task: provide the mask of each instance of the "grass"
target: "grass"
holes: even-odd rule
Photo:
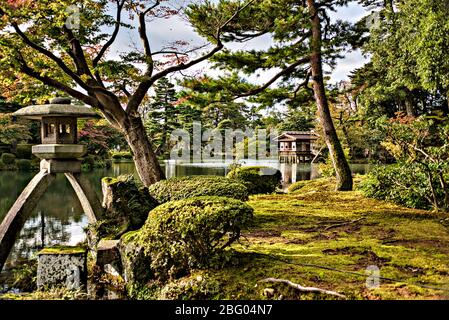
[[[263,283],[263,279],[271,277],[289,280],[304,286],[312,286],[339,292],[351,299],[449,299],[449,221],[447,215],[426,211],[405,208],[394,204],[364,197],[360,191],[344,192],[333,192],[334,181],[326,179],[297,183],[288,194],[257,195],[251,197],[248,203],[254,208],[254,222],[248,229],[243,231],[240,241],[232,246],[232,252],[224,268],[200,270],[156,290],[137,289],[137,298],[169,299],[335,299],[334,296],[312,293],[302,293],[283,284]],[[368,288],[366,284],[369,276],[366,272],[368,266],[376,266],[380,272],[380,287]],[[49,296],[41,297],[44,293],[35,293],[20,298],[50,298]],[[68,295],[56,292],[56,298],[73,298]]]
[[[259,281],[269,277],[286,279],[305,286],[314,286],[339,292],[351,299],[449,299],[449,231],[447,216],[426,211],[404,208],[393,204],[364,197],[359,191],[345,192],[332,191],[334,181],[322,179],[303,183],[293,192],[287,194],[259,195],[251,197],[249,203],[255,210],[255,222],[249,229],[244,231],[240,243],[233,246],[239,262],[232,266],[216,271],[209,270],[207,274],[211,281],[219,281],[220,290],[216,292],[215,298],[238,299],[264,299],[264,288],[275,288],[275,294],[270,298],[297,299],[335,299],[321,294],[302,294],[282,284],[270,285]],[[369,289],[366,285],[368,276],[365,269],[370,265],[380,268],[380,287]]]

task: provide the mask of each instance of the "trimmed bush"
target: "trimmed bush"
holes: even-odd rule
[[[16,152],[15,153],[18,159],[26,159],[30,160],[32,156],[32,145],[30,144],[18,144],[16,148]]]
[[[25,159],[20,159],[16,161],[16,163],[18,170],[23,171],[30,171],[32,168],[32,164],[31,160]]]
[[[14,164],[15,160],[16,160],[16,156],[14,154],[8,153],[3,153],[0,158],[2,162],[6,165],[10,165]]]
[[[151,211],[145,224],[139,231],[126,234],[122,237],[121,251],[127,253],[122,255],[122,260],[125,255],[125,278],[137,280],[144,283],[150,279],[156,279],[162,282],[178,278],[187,274],[191,269],[204,268],[219,264],[223,259],[224,250],[239,238],[241,229],[248,225],[253,216],[253,209],[245,203],[239,200],[223,197],[199,197],[169,202],[157,207]],[[129,263],[126,262],[126,257],[131,257]],[[135,276],[130,276],[131,272]]]
[[[282,173],[278,170],[270,167],[258,166],[249,166],[233,169],[228,173],[227,178],[231,179],[235,179],[242,182],[247,188],[250,194],[263,194],[275,192],[278,187],[281,187]]]
[[[156,198],[159,202],[164,203],[173,200],[179,200],[199,196],[221,196],[233,198],[245,201],[248,199],[248,192],[246,187],[240,182],[230,180],[224,177],[216,176],[186,176],[188,177],[173,178],[166,180],[160,181],[149,187],[149,191],[152,196]]]
[[[123,160],[121,159],[127,160],[131,160],[133,159],[133,155],[128,151],[125,151],[121,152],[112,152],[111,154],[111,158],[114,160]]]

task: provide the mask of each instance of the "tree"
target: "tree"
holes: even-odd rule
[[[337,190],[352,190],[352,175],[334,126],[329,109],[324,82],[323,64],[334,65],[342,50],[346,45],[349,38],[350,25],[340,21],[332,22],[328,15],[329,11],[346,4],[350,1],[342,0],[322,0],[318,1],[310,0],[305,1],[285,0],[276,1],[262,0],[246,11],[241,13],[237,19],[225,27],[224,41],[245,42],[263,36],[270,36],[274,43],[271,47],[265,50],[242,50],[232,52],[228,50],[216,55],[212,58],[217,68],[240,72],[247,75],[251,75],[268,70],[275,70],[279,71],[263,85],[238,93],[235,97],[248,97],[262,93],[272,85],[282,80],[284,86],[292,87],[288,98],[293,98],[300,90],[310,90],[309,83],[313,83],[313,91],[320,121],[323,129],[323,135],[330,153],[337,177]],[[210,23],[222,14],[231,12],[239,5],[239,1],[228,0],[220,1],[217,5],[197,6],[192,12],[192,21],[200,34],[205,35],[205,31],[211,29]]]
[[[164,77],[159,80],[155,85],[155,95],[150,103],[144,107],[143,115],[145,122],[146,131],[148,135],[153,142],[156,149],[155,152],[157,155],[166,154],[168,150],[168,136],[171,131],[181,127],[178,120],[179,108],[175,104],[178,100],[174,86],[168,79]]]
[[[378,75],[371,92],[374,98],[378,98],[380,93],[384,98],[388,98],[398,105],[400,111],[404,111],[410,116],[415,116],[421,113],[426,113],[429,106],[433,108],[434,103],[428,100],[439,100],[441,95],[445,101],[437,107],[445,114],[449,114],[449,59],[447,54],[449,26],[447,16],[449,9],[446,1],[432,0],[411,0],[407,1],[395,1],[375,2],[380,7],[378,22],[369,30],[363,30],[369,32],[368,41],[361,47],[365,52],[371,55],[371,62],[364,71],[370,70]],[[364,1],[366,5],[373,5],[372,1]],[[361,24],[365,24],[365,18]]]
[[[12,114],[6,114],[0,113],[0,143],[8,144],[17,143],[21,142],[26,141],[31,138],[29,131],[26,125],[22,123],[16,123],[12,121]]]
[[[208,59],[224,47],[222,40],[223,31],[239,14],[252,4],[253,0],[235,7],[233,11],[221,15],[214,20],[209,22],[211,27],[207,33],[203,33],[212,45],[211,50],[191,60],[189,54],[196,48],[185,48],[184,42],[174,44],[158,51],[151,50],[148,26],[149,19],[164,19],[178,13],[172,6],[162,4],[167,1],[157,0],[152,1],[144,0],[85,0],[81,1],[69,0],[49,1],[9,0],[0,4],[0,85],[10,85],[20,79],[32,93],[36,89],[42,95],[42,87],[48,88],[47,94],[62,92],[100,110],[108,121],[123,133],[133,152],[137,171],[144,185],[147,186],[163,178],[164,174],[155,155],[152,144],[146,136],[145,129],[138,108],[147,97],[147,93],[156,81],[172,73],[184,70]],[[122,28],[132,28],[122,21],[125,14],[136,21],[143,50],[120,55],[120,59],[113,59],[109,54]],[[115,3],[115,17],[109,15],[110,3]],[[190,18],[195,6],[189,6],[184,13]],[[76,18],[80,19],[79,26],[76,26]],[[35,86],[41,82],[46,86]],[[80,8],[73,7],[80,3]],[[110,33],[104,31],[113,29]]]

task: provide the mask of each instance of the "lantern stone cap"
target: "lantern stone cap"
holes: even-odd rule
[[[65,117],[88,118],[99,118],[99,115],[92,108],[85,106],[80,105],[64,104],[56,104],[52,103],[54,104],[36,105],[22,108],[13,113],[13,116],[25,118],[27,119],[38,120],[42,119],[44,117],[59,117],[57,116]]]

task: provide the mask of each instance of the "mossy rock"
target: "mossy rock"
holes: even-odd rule
[[[136,230],[143,226],[150,210],[159,205],[158,201],[153,198],[148,192],[148,189],[142,186],[136,181],[132,175],[123,175],[116,178],[106,177],[102,179],[103,201],[103,206],[105,210],[103,218],[96,223],[89,226],[89,237],[90,245],[94,246],[101,238],[112,239],[119,239],[125,232]]]
[[[223,261],[226,248],[239,238],[241,229],[248,225],[252,219],[253,209],[243,202],[238,200],[224,197],[199,197],[168,202],[152,210],[144,226],[138,232],[128,233],[122,236],[120,245],[122,258],[122,264],[126,270],[127,279],[139,279],[140,284],[152,279],[162,282],[184,276],[192,269],[209,267],[213,265],[218,266]]]
[[[173,200],[180,200],[193,197],[204,196],[219,196],[228,197],[244,201],[248,200],[248,189],[240,182],[227,179],[225,177],[215,176],[186,176],[188,177],[173,178],[161,181],[150,186],[149,191],[152,196],[156,198],[159,202],[164,203]]]
[[[232,170],[228,173],[227,178],[234,179],[243,183],[247,188],[250,194],[266,194],[275,192],[277,188],[280,188],[281,186],[282,175],[280,171],[274,168],[262,166],[249,166],[247,167],[243,167],[237,168]]]
[[[82,254],[86,254],[87,250],[85,247],[81,246],[51,246],[53,247],[49,247],[45,248],[38,252],[38,255],[67,255]]]

